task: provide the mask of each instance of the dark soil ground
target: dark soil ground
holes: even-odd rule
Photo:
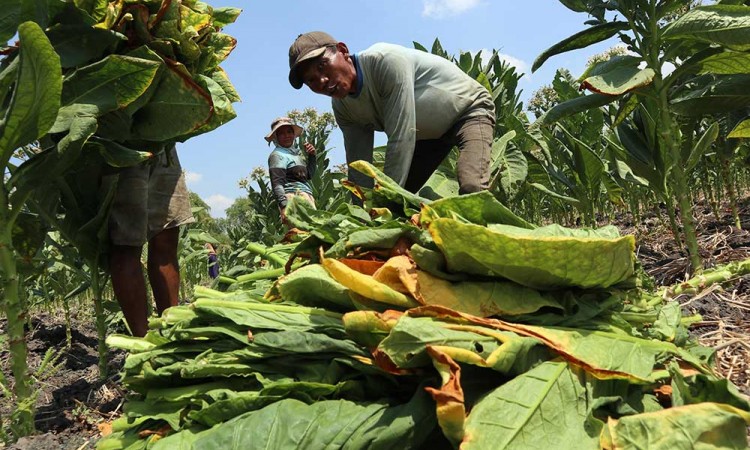
[[[100,434],[98,426],[120,416],[124,393],[117,381],[125,356],[123,351],[110,351],[108,357],[108,367],[110,375],[106,380],[99,380],[97,335],[92,316],[71,319],[71,346],[67,346],[64,316],[43,313],[33,316],[28,334],[29,366],[32,371],[39,367],[48,349],[54,349],[55,365],[59,367],[51,376],[43,377],[37,386],[40,392],[37,400],[36,423],[38,435],[22,439],[7,448],[20,450],[65,449],[93,449]],[[0,353],[0,368],[7,372],[9,368],[9,353],[4,349]],[[4,398],[0,406],[0,413],[4,418],[9,416],[10,402]],[[0,323],[0,333],[5,333],[5,321]]]
[[[29,334],[30,368],[37,368],[48,348],[54,348],[60,365],[56,373],[39,384],[40,394],[37,403],[36,427],[39,435],[21,439],[7,449],[53,449],[76,450],[93,449],[103,427],[121,414],[124,393],[118,382],[117,373],[123,365],[123,352],[109,352],[109,376],[105,381],[99,380],[96,331],[90,314],[72,321],[72,346],[66,347],[65,323],[62,316],[42,313],[33,317]],[[717,372],[731,380],[745,395],[750,395],[750,274],[707,289],[696,295],[685,295],[677,298],[687,314],[699,313],[704,318],[690,330],[703,345],[715,348]],[[638,257],[645,271],[653,277],[658,286],[676,284],[688,278],[688,259],[678,249],[668,230],[654,217],[642,219],[636,226],[627,218],[620,218],[617,222],[623,232],[636,234]],[[750,230],[750,199],[746,199],[741,208],[742,230],[735,228],[729,211],[723,210],[718,221],[709,208],[696,207],[702,255],[708,267],[750,258],[750,232],[743,230]],[[0,346],[0,368],[8,373],[9,353]],[[0,395],[0,415],[7,417],[11,403]],[[4,333],[5,322],[0,322],[0,333]]]

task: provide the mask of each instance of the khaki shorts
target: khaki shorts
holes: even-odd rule
[[[109,219],[109,233],[111,242],[116,245],[131,246],[142,246],[163,230],[194,222],[187,188],[182,170],[177,155],[176,149],[172,147],[169,151],[163,153],[155,162],[127,168],[120,171],[117,187]]]

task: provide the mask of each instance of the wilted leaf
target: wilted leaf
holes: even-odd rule
[[[436,244],[444,254],[450,271],[507,278],[525,286],[540,289],[549,289],[574,286],[586,288],[611,286],[632,276],[635,243],[633,236],[620,237],[610,228],[594,231],[576,231],[557,226],[551,226],[530,230],[497,224],[489,228],[463,223],[450,219],[438,219],[429,226],[429,230]],[[466,242],[474,242],[469,247]]]
[[[332,278],[320,264],[312,264],[294,271],[288,275],[279,279],[278,286],[281,295],[284,300],[292,301],[306,306],[325,307],[335,310],[352,310],[354,307],[349,296],[349,290]]]
[[[447,355],[435,347],[428,346],[427,351],[433,361],[433,365],[441,376],[442,384],[439,389],[429,387],[425,388],[432,397],[436,404],[437,418],[444,435],[455,445],[459,444],[464,436],[464,425],[466,412],[464,402],[464,395],[461,385],[461,367]]]
[[[353,292],[374,301],[402,308],[411,308],[419,305],[415,300],[401,293],[396,291],[384,284],[377,281],[372,277],[360,273],[348,267],[344,264],[332,258],[322,258],[322,262],[323,266],[336,281]]]
[[[657,448],[680,450],[705,449],[714,448],[739,449],[747,447],[747,426],[750,422],[750,414],[728,405],[713,403],[703,403],[699,404],[669,408],[661,411],[622,417],[618,420],[611,418],[602,433],[601,445],[603,449],[611,450],[618,449]]]

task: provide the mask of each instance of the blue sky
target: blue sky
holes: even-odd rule
[[[429,47],[437,36],[448,53],[496,49],[521,72],[526,73],[520,84],[524,101],[538,88],[550,82],[557,68],[564,67],[579,76],[589,57],[613,45],[614,41],[554,57],[532,76],[529,72],[532,62],[543,50],[583,28],[586,15],[570,11],[554,0],[429,0],[329,1],[292,0],[278,1],[206,0],[213,6],[232,6],[244,8],[237,22],[223,30],[238,40],[236,49],[222,65],[242,97],[242,103],[235,104],[237,118],[212,132],[194,138],[178,146],[181,162],[187,174],[188,186],[209,204],[213,217],[223,217],[225,208],[245,192],[238,187],[238,181],[258,166],[265,167],[270,149],[263,139],[273,119],[292,109],[314,107],[321,111],[330,111],[330,99],[313,93],[305,87],[297,91],[288,84],[288,48],[299,33],[316,30],[326,31],[356,52],[378,42],[387,42],[412,47],[412,40]],[[333,130],[331,141],[333,163],[344,163],[343,141],[339,130]],[[384,143],[386,137],[382,136],[375,142]]]

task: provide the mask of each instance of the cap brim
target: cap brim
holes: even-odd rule
[[[296,61],[294,65],[290,70],[288,79],[291,85],[296,89],[300,89],[304,83],[303,82],[300,75],[298,74],[297,70],[300,64],[305,61],[315,58],[323,54],[326,49],[326,45],[317,49],[311,51],[302,56]]]

